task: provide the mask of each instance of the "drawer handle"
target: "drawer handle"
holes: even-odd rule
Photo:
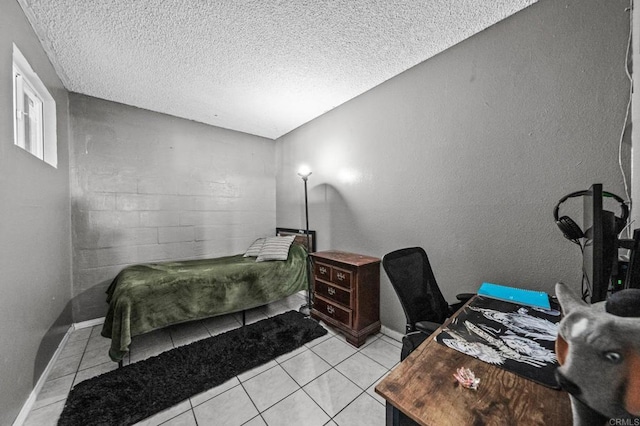
[[[323,266],[319,267],[319,270],[320,274],[325,275],[327,274],[327,270],[326,267],[321,267]]]
[[[335,288],[331,287],[330,288],[329,286],[327,291],[329,295],[335,295],[336,291]]]
[[[327,312],[332,315],[334,314],[335,310],[333,306],[329,305],[327,305]]]
[[[338,272],[337,275],[337,279],[341,281],[344,281],[346,279],[346,275],[344,273]]]

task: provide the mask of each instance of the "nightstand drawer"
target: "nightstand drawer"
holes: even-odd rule
[[[331,275],[332,267],[326,264],[320,263],[318,262],[314,264],[314,274],[316,278],[321,279],[328,281],[332,280],[331,279]]]
[[[329,302],[325,300],[320,297],[317,297],[314,302],[314,309],[323,314],[330,317],[335,320],[347,326],[347,327],[351,327],[351,310],[341,307],[338,303],[334,304]]]
[[[333,286],[324,282],[315,280],[315,292],[319,295],[324,297],[328,299],[339,303],[346,307],[351,307],[351,293],[337,286]]]
[[[346,270],[333,267],[331,270],[331,282],[346,288],[350,289],[352,286],[353,276],[351,271]]]

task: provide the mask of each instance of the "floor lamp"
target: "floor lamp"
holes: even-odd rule
[[[305,230],[307,250],[309,254],[311,252],[309,229],[308,202],[307,189],[307,184],[308,178],[312,173],[308,168],[303,167],[299,170],[298,174],[302,179],[304,183],[305,211],[306,226]],[[310,258],[308,258],[307,267],[307,303],[301,306],[299,310],[303,315],[309,316],[312,308],[311,293],[310,269],[309,266]]]

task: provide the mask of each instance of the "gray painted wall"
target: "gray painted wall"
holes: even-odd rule
[[[475,291],[482,280],[551,291],[555,282],[562,279],[577,289],[581,278],[581,256],[578,248],[563,238],[552,219],[552,209],[562,196],[600,181],[611,192],[623,194],[617,147],[629,90],[623,67],[629,26],[626,0],[544,0],[396,77],[277,140],[277,225],[299,227],[304,225],[303,185],[295,170],[304,162],[314,171],[309,179],[310,227],[318,231],[318,250],[337,249],[379,256],[398,248],[416,245],[425,247],[444,295],[452,302],[457,292]],[[404,315],[385,273],[381,272],[381,318],[383,325],[400,332],[404,329]],[[562,214],[581,214],[581,202],[576,200],[563,206]]]
[[[71,93],[69,97],[72,135],[71,162],[71,191],[74,257],[74,322],[105,316],[106,310],[105,291],[109,283],[124,266],[135,263],[228,255],[244,252],[254,238],[275,233],[275,148],[272,140],[227,130],[82,95]]]
[[[0,425],[12,424],[71,323],[70,297],[71,293],[71,242],[68,167],[68,129],[67,94],[17,2],[3,1],[0,17],[0,97],[2,104],[0,119],[0,221],[0,285],[2,293],[0,300],[0,371]],[[58,169],[54,168],[13,144],[12,98],[12,43],[16,44],[55,99],[57,110]]]

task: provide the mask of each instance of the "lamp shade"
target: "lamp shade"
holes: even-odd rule
[[[303,165],[298,169],[298,173],[297,174],[304,179],[308,178],[308,176],[312,174],[312,173],[309,167],[305,165]]]

